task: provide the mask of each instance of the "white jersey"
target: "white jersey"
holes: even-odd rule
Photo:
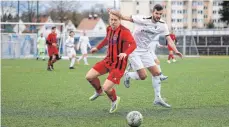
[[[154,42],[149,45],[150,47],[150,52],[155,53],[156,52],[156,48],[160,46],[159,41],[156,41]]]
[[[71,37],[69,36],[66,41],[65,44],[66,47],[70,48],[74,47],[74,37]]]
[[[87,49],[88,47],[91,48],[91,45],[90,45],[88,36],[81,36],[79,39],[78,48],[77,46],[78,50],[80,47],[81,51],[83,49]]]
[[[150,43],[154,43],[159,41],[159,36],[164,34],[165,35],[169,35],[169,30],[167,25],[164,21],[160,20],[159,22],[154,23],[152,22],[152,18],[148,16],[132,15],[133,22],[135,23],[135,28],[133,34],[135,40],[137,45],[137,47],[135,51],[145,51],[149,50],[150,46],[149,47]]]

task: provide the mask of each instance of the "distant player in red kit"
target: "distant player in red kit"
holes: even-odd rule
[[[89,71],[86,75],[86,78],[91,85],[95,88],[95,94],[90,97],[89,100],[93,101],[94,100],[100,96],[105,92],[106,94],[112,102],[112,104],[109,112],[112,113],[116,111],[117,110],[120,99],[120,97],[116,96],[115,85],[115,84],[119,84],[122,77],[125,71],[129,54],[133,52],[136,47],[136,44],[129,30],[120,24],[121,20],[117,16],[113,15],[110,14],[109,20],[110,26],[107,27],[107,34],[103,41],[89,51],[93,53],[99,50],[105,46],[108,45],[107,54],[105,58],[101,61],[95,64]],[[98,77],[105,74],[109,72],[108,76],[103,85],[103,87],[101,87],[100,81]]]
[[[171,58],[173,62],[176,62],[176,60],[174,56],[172,46],[171,48],[169,44],[168,47],[169,52],[168,61],[166,62],[171,63],[170,60]],[[175,44],[177,41],[175,34],[174,35],[173,30],[170,34],[170,38],[172,39]]]
[[[57,40],[56,27],[52,27],[52,30],[50,34],[48,35],[47,40],[48,53],[49,57],[47,70],[50,71],[51,71],[55,68],[53,68],[53,64],[58,60],[60,59],[59,54],[58,56],[59,52],[58,49]]]

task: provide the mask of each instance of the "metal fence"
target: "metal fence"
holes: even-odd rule
[[[229,55],[229,29],[225,30],[189,30],[175,31],[175,33],[177,37],[178,42],[177,46],[178,50],[184,54],[186,56],[212,55]],[[5,33],[1,33],[1,58],[33,58],[36,56],[37,52],[37,35],[36,33],[32,34],[27,34]],[[104,37],[104,35],[101,35],[95,36],[96,34],[92,36],[89,36],[90,42],[92,46],[96,46]],[[62,36],[59,40],[60,48],[60,54],[64,56],[66,56],[65,46],[64,45],[65,41]],[[163,49],[157,49],[157,54],[160,55],[167,55],[169,51],[165,48]],[[100,54],[104,54],[106,51],[106,47],[99,52]],[[76,45],[80,36],[76,36],[75,40]],[[75,52],[79,53],[81,52],[77,51]],[[67,34],[63,34],[63,36],[68,34],[66,33]],[[163,41],[165,40],[161,40],[159,41]]]

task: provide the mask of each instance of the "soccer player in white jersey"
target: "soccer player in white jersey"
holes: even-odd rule
[[[156,65],[152,56],[150,52],[150,43],[155,43],[159,41],[159,36],[160,34],[164,34],[168,43],[173,49],[178,56],[182,57],[182,55],[177,49],[169,35],[169,32],[167,24],[163,21],[162,22],[161,17],[163,13],[163,8],[160,4],[156,4],[153,9],[152,12],[152,16],[141,16],[137,15],[127,16],[123,16],[119,11],[109,10],[108,9],[109,13],[113,14],[120,17],[121,19],[135,23],[134,38],[137,44],[137,47],[133,53],[129,55],[129,60],[133,70],[138,71],[136,72],[126,72],[124,76],[124,83],[126,87],[129,87],[130,79],[141,80],[142,80],[146,79],[147,75],[145,68],[149,70],[153,77],[152,79],[155,96],[154,103],[156,105],[164,106],[165,107],[170,108],[171,106],[164,101],[161,96],[161,89],[160,72]]]
[[[72,31],[70,31],[69,36],[66,41],[65,43],[67,54],[70,60],[70,64],[69,69],[75,69],[74,66],[76,58],[75,46],[74,41],[74,32]]]
[[[86,36],[86,32],[84,31],[83,30],[83,34],[84,35],[80,36],[79,42],[77,48],[78,51],[80,48],[82,55],[82,57],[81,55],[77,61],[79,65],[80,60],[83,58],[84,62],[84,65],[89,65],[87,59],[87,48],[89,47],[91,50],[91,47],[88,36]]]
[[[42,57],[43,60],[45,60],[45,55],[46,41],[45,36],[44,38],[43,33],[41,33],[37,40],[37,46],[38,50],[37,59],[38,61],[39,57]]]

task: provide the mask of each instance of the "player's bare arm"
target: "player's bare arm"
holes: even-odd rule
[[[56,43],[52,43],[53,46],[57,47],[57,44]]]
[[[174,43],[173,42],[173,41],[170,36],[166,36],[166,41],[167,39],[168,45],[170,45],[171,46],[173,50],[176,54],[177,55],[182,58],[183,56],[177,49]]]
[[[92,49],[91,47],[90,53],[94,53],[98,51],[99,50],[95,47],[93,47]]]
[[[157,46],[159,48],[167,48],[167,46],[162,45],[158,43]]]
[[[120,13],[120,11],[109,9],[107,9],[109,14],[111,14],[115,15],[123,20],[124,20],[128,21],[133,22],[133,20],[131,16],[125,16]]]

